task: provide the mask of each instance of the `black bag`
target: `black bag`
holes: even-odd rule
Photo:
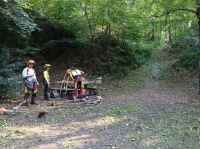
[[[50,98],[59,98],[60,97],[60,93],[57,91],[52,91],[50,94]]]

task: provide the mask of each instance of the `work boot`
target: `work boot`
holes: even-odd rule
[[[30,102],[29,100],[26,100],[26,105],[27,107],[31,107]]]
[[[74,98],[73,97],[73,102],[78,102],[78,99]]]
[[[78,102],[79,101],[77,97],[73,96],[73,102]]]
[[[31,99],[31,104],[35,104],[38,105],[39,104],[35,99]]]

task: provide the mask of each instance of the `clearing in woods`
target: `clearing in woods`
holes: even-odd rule
[[[153,52],[150,60],[146,64],[123,79],[119,81],[105,81],[99,90],[104,99],[102,103],[98,105],[92,105],[88,106],[83,103],[72,103],[68,101],[60,101],[59,106],[48,106],[47,101],[39,100],[40,105],[29,108],[25,107],[20,108],[21,112],[16,115],[0,115],[0,149],[10,149],[14,148],[21,149],[56,149],[145,149],[199,149],[200,143],[200,107],[198,93],[198,76],[197,72],[190,72],[182,71],[179,73],[174,71],[172,67],[175,60],[169,56],[167,49],[163,48],[159,48]],[[38,112],[45,109],[49,111],[45,118],[37,119]]]

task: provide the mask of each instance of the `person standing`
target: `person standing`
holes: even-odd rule
[[[44,99],[46,100],[50,100],[49,96],[50,86],[50,81],[49,70],[51,66],[50,64],[45,64],[44,67],[43,77],[44,85]]]
[[[78,87],[80,87],[80,93],[83,97],[84,93],[84,81],[83,83],[84,79],[82,75],[85,73],[82,71],[77,69],[71,70],[73,69],[67,69],[66,72],[66,74],[70,75],[70,76],[74,81],[74,100],[78,99]]]
[[[36,98],[36,95],[39,84],[36,77],[36,73],[34,69],[33,70],[33,65],[35,64],[34,60],[28,60],[27,65],[27,66],[22,72],[22,76],[24,80],[25,92],[24,99],[26,102],[26,106],[30,107],[31,105],[29,104],[38,104],[38,103],[35,98]],[[30,94],[32,93],[31,100],[30,98]]]

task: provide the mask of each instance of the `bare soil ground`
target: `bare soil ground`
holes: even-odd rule
[[[48,102],[43,100],[39,100],[40,105],[29,108],[25,107],[21,107],[19,112],[15,115],[0,115],[0,148],[4,149],[54,149],[52,148],[61,149],[199,149],[200,143],[200,104],[198,92],[198,76],[197,72],[190,72],[186,71],[176,72],[172,67],[176,60],[168,54],[167,50],[159,47],[152,55],[151,59],[142,67],[134,71],[125,78],[117,81],[105,81],[100,87],[100,95],[104,98],[102,103],[97,105],[87,105],[83,103],[73,103],[69,100],[57,100],[53,101],[59,105],[49,106]],[[41,110],[48,110],[49,112],[44,118],[38,119],[37,116]],[[1,106],[7,107],[10,105],[6,104]]]

